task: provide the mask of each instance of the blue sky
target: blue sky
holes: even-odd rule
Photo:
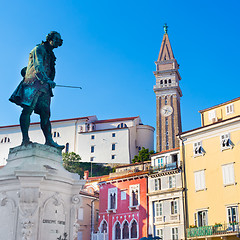
[[[165,22],[169,25],[169,36],[175,57],[180,65],[180,72],[182,79],[180,83],[183,94],[181,101],[183,130],[188,130],[200,126],[200,119],[199,110],[227,101],[240,96],[239,58],[240,54],[239,40],[240,36],[240,16],[239,12],[240,2],[236,0],[222,1],[211,0],[193,1],[158,0],[120,1],[71,0],[45,1],[6,1],[0,0],[0,27],[1,31],[0,48],[0,67],[1,77],[0,100],[1,112],[0,125],[18,124],[21,108],[9,102],[8,98],[21,80],[20,72],[23,67],[27,65],[29,53],[34,46],[44,40],[47,33],[52,30],[60,31],[64,41],[63,46],[55,50],[57,60],[55,81],[59,84],[82,86],[82,90],[55,88],[54,92],[55,96],[52,100],[52,120],[92,115],[96,115],[100,119],[104,119],[135,116],[140,116],[144,124],[155,126],[156,119],[155,98],[153,87],[155,80],[153,73],[163,37],[163,26]],[[38,121],[39,117],[35,114],[31,121]]]

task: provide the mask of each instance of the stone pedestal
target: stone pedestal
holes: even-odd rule
[[[11,148],[8,156],[7,165],[0,170],[0,239],[15,240],[51,240],[64,239],[64,234],[67,235],[66,240],[73,240],[77,235],[78,226],[76,221],[77,217],[77,211],[82,202],[79,192],[85,184],[85,180],[79,180],[79,175],[70,173],[63,168],[62,163],[61,151],[55,148],[48,146],[34,143],[27,146],[22,146]]]

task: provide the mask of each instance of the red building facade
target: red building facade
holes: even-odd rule
[[[99,216],[99,231],[102,233],[107,232],[108,240],[127,239],[139,239],[144,236],[147,236],[147,211],[147,172],[137,172],[113,178],[109,178],[99,183],[100,184],[99,201],[100,199]]]

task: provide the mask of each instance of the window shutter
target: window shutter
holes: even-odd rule
[[[198,225],[197,213],[194,213],[194,222],[195,226],[199,226]]]
[[[200,185],[201,189],[205,189],[205,173],[203,169],[200,173],[201,178],[200,182],[201,181]]]
[[[224,185],[233,184],[235,183],[234,168],[234,167],[233,163],[229,163],[231,164],[224,165],[222,166],[223,182]]]

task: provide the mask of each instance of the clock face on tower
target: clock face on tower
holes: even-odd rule
[[[173,109],[170,105],[166,105],[161,108],[161,113],[164,117],[168,117],[169,116],[173,113]]]

